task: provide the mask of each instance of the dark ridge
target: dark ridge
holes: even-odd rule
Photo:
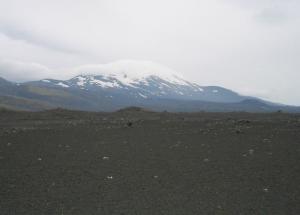
[[[123,108],[115,112],[123,112],[121,113],[126,112],[152,112],[151,110],[135,106],[133,106],[129,107]]]

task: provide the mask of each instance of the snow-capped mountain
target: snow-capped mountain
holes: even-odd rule
[[[2,106],[18,106],[19,109],[40,109],[60,107],[73,109],[103,111],[111,111],[130,106],[139,106],[158,110],[189,111],[211,110],[216,111],[248,110],[247,106],[255,106],[256,110],[269,110],[270,104],[261,100],[249,97],[242,96],[230,90],[221,87],[211,86],[200,86],[196,83],[188,81],[174,71],[161,65],[150,62],[140,61],[117,61],[119,62],[101,65],[92,65],[80,67],[72,71],[76,76],[67,80],[43,79],[43,80],[21,83],[13,83],[0,79],[0,107],[2,102]],[[255,99],[257,102],[243,102]]]
[[[201,100],[219,102],[235,102],[243,100],[243,97],[229,90],[219,87],[203,87],[186,80],[174,71],[168,68],[155,63],[143,61],[117,61],[119,62],[102,65],[92,65],[78,68],[76,72],[82,74],[65,81],[57,80],[45,79],[38,82],[30,82],[32,84],[51,87],[55,87],[75,89],[79,89],[93,92],[102,91],[121,94],[129,97],[145,99],[156,98],[172,99],[191,100]]]

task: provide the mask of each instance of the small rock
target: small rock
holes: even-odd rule
[[[237,134],[239,134],[243,132],[239,129],[236,129],[235,132]]]
[[[104,156],[102,159],[105,160],[109,160],[109,157]]]
[[[112,180],[113,178],[113,176],[107,176],[107,179]]]
[[[7,144],[7,146],[11,146],[12,145],[9,141]]]
[[[202,161],[207,162],[209,162],[209,160],[210,159],[206,158]]]
[[[38,158],[38,161],[42,161],[42,158]]]
[[[250,149],[249,152],[250,155],[253,155],[254,154],[254,150],[252,149]]]
[[[251,122],[248,120],[238,120],[237,123],[242,124],[249,124]]]

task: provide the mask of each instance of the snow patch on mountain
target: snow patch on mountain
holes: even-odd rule
[[[140,96],[145,99],[148,98],[147,96],[141,93],[139,93]]]
[[[84,86],[87,82],[85,77],[81,76],[79,76],[75,78],[79,81],[77,81],[77,85],[81,87],[85,87]]]
[[[90,82],[90,84],[94,84],[98,86],[100,86],[104,88],[109,88],[120,87],[120,85],[115,81],[110,81],[108,80],[104,81],[97,79],[94,78],[96,77],[91,77],[90,80],[89,84]]]
[[[61,82],[60,82],[55,85],[57,85],[65,88],[69,88],[69,85],[67,85]]]

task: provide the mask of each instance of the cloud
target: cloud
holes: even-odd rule
[[[14,60],[4,59],[0,59],[0,76],[4,78],[11,81],[21,82],[26,81],[36,80],[44,78],[52,74],[53,75],[50,70],[50,69],[43,65],[41,65],[37,63],[29,63],[21,62]]]
[[[13,24],[2,24],[4,23],[0,24],[0,33],[1,33],[12,39],[17,40],[21,40],[34,45],[53,50],[58,52],[73,53],[77,53],[80,51],[73,48],[61,43],[61,42],[49,39],[47,37],[39,35],[32,30],[22,28],[22,27],[11,25]]]
[[[257,14],[257,17],[259,21],[269,24],[280,24],[284,23],[287,19],[288,18],[286,14],[279,10],[276,10],[268,8],[261,11],[261,12]]]
[[[143,77],[146,75],[151,75],[155,74],[159,76],[164,76],[168,78],[174,75],[183,78],[182,75],[171,69],[163,65],[154,62],[148,61],[122,60],[105,64],[86,64],[75,67],[66,68],[60,69],[51,69],[43,65],[37,63],[31,62],[23,62],[15,60],[9,59],[0,59],[0,76],[8,80],[18,82],[23,82],[43,79],[47,78],[60,79],[69,79],[74,77],[78,75],[101,75],[105,74],[107,75],[112,74],[121,76],[125,75],[134,79]]]
[[[285,23],[288,21],[294,22],[293,21],[300,18],[297,8],[300,9],[300,2],[296,0],[250,0],[252,1],[244,0],[220,0],[220,1],[237,6],[241,9],[248,12],[254,19],[256,21],[260,23],[274,25],[280,25]]]

